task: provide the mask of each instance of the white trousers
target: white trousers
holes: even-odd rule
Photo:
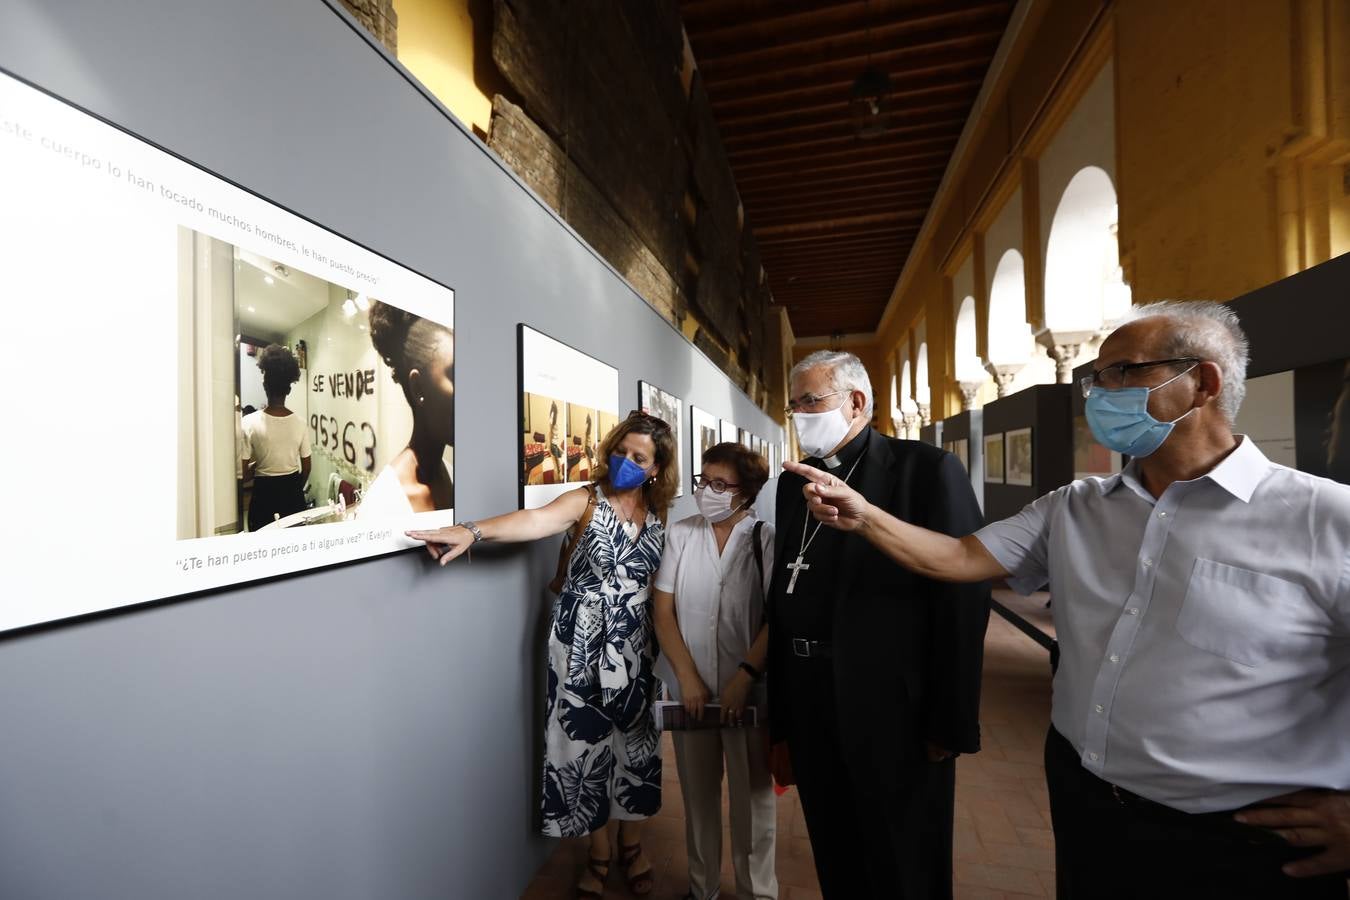
[[[696,900],[711,900],[719,895],[722,847],[721,792],[724,759],[728,786],[732,858],[738,900],[776,900],[779,894],[775,868],[776,796],[764,756],[764,736],[762,728],[730,728],[706,731],[672,731],[682,797],[685,805],[690,891]]]

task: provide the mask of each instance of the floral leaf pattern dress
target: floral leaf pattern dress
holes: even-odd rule
[[[656,651],[649,586],[659,566],[664,543],[664,528],[655,514],[648,512],[641,531],[626,532],[622,519],[597,485],[594,515],[569,561],[565,585],[554,606],[548,642],[548,679],[542,809],[544,834],[559,837],[582,836],[603,827],[609,819],[636,820],[652,816],[660,807],[661,763],[658,737],[651,709],[658,683],[653,669]]]

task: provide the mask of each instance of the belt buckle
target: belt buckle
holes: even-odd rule
[[[812,654],[811,651],[811,642],[805,639],[793,638],[792,645],[794,655],[805,658],[810,658]]]

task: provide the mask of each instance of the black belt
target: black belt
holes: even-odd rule
[[[791,641],[791,648],[794,656],[802,658],[828,658],[833,656],[833,647],[830,642],[818,641],[794,637]]]

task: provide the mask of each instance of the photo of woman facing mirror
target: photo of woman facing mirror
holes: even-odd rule
[[[454,444],[454,334],[451,328],[373,299],[368,313],[371,342],[402,392],[412,414],[412,427],[405,446],[393,457],[364,492],[358,510],[358,517],[385,516],[452,508],[454,491],[453,478],[445,457]]]

